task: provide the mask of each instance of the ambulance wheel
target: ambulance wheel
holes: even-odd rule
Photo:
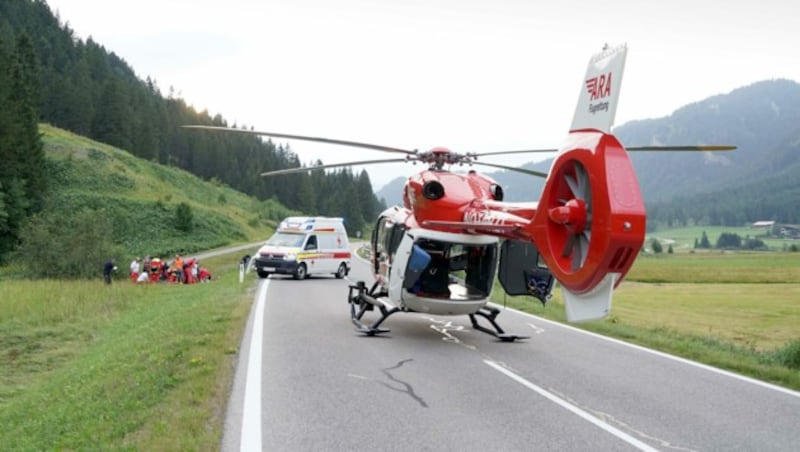
[[[307,274],[307,270],[305,264],[300,264],[297,268],[293,276],[295,280],[302,280],[306,278]]]
[[[341,263],[336,273],[335,272],[335,277],[338,279],[342,279],[347,273],[347,268],[345,263]]]
[[[265,271],[259,270],[257,270],[257,273],[260,278],[268,278],[270,274],[270,273]]]

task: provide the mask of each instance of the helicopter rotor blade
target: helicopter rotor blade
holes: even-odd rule
[[[584,196],[581,194],[580,187],[578,183],[575,178],[570,175],[565,175],[565,180],[570,189],[570,190],[575,198],[583,200]]]
[[[352,141],[297,135],[259,131],[224,127],[200,125],[183,125],[182,128],[241,133],[279,138],[292,139],[340,145],[363,148],[387,152],[401,153],[409,155],[416,154],[416,151],[366,143]]]
[[[700,145],[698,146],[643,146],[625,147],[627,151],[641,152],[642,151],[698,151],[703,152],[726,151],[731,151],[737,149],[737,146],[725,145]],[[552,148],[550,149],[537,149],[521,150],[503,151],[476,153],[470,153],[474,157],[480,157],[494,155],[519,154],[528,153],[555,153],[559,149]]]
[[[578,249],[578,253],[575,257],[578,263],[573,262],[573,270],[576,271],[580,268],[585,264],[589,249],[589,240],[586,234],[582,234],[578,235],[577,238],[576,248]]]
[[[410,160],[403,158],[399,159],[389,159],[373,160],[349,162],[332,164],[321,165],[306,167],[291,168],[266,172],[260,174],[260,176],[269,176],[291,174],[301,173],[330,168],[372,164],[385,163],[402,163]]]
[[[737,149],[737,146],[725,145],[701,145],[699,146],[648,146],[628,147],[624,148],[628,151],[633,151],[637,152],[644,151],[698,151],[704,152],[715,151],[731,151]]]
[[[492,163],[478,162],[474,161],[469,163],[472,165],[479,165],[497,168],[512,171],[523,173],[544,178],[547,178],[548,174],[543,172],[516,167],[509,166],[496,164]]]
[[[517,154],[526,153],[554,153],[559,150],[552,148],[550,149],[537,149],[523,150],[501,151],[489,152],[475,153],[471,153],[472,156],[477,157],[487,156],[494,155]]]

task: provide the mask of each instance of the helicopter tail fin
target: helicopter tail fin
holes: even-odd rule
[[[603,280],[588,293],[580,294],[573,292],[562,286],[562,293],[564,297],[566,314],[568,322],[580,322],[601,319],[605,317],[610,313],[613,289],[620,275],[616,273],[608,273]]]
[[[613,48],[605,48],[590,59],[571,126],[570,131],[589,129],[595,129],[609,134],[613,124],[616,111],[627,52],[626,44]]]

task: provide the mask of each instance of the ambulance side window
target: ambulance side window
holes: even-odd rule
[[[307,250],[317,250],[317,239],[316,235],[310,235],[308,239],[306,245],[304,249]]]

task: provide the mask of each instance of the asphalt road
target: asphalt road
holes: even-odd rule
[[[355,331],[350,321],[346,287],[357,279],[372,281],[366,263],[355,260],[348,280],[321,277],[300,281],[279,277],[254,282],[252,273],[245,282],[259,285],[245,335],[227,415],[222,450],[316,451],[351,450],[441,451],[446,450],[561,450],[800,451],[800,393],[781,388],[599,336],[507,309],[497,319],[508,332],[531,335],[529,340],[506,344],[471,328],[468,317],[439,317],[420,314],[396,314],[383,324],[392,331],[381,337],[365,337]]]

